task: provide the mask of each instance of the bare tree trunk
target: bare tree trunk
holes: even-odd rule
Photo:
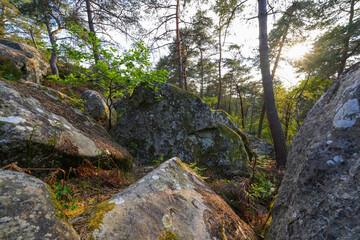
[[[203,57],[203,53],[201,49],[200,50],[200,55],[201,59],[200,57],[201,65],[201,81],[200,94],[200,98],[203,99],[204,82],[204,70]]]
[[[282,51],[284,44],[286,40],[289,27],[289,25],[287,25],[285,32],[279,44],[279,48],[274,64],[271,74],[272,80],[274,80],[275,75],[278,65]],[[261,138],[261,134],[262,130],[263,122],[266,110],[265,106],[265,102],[264,100],[260,117],[258,129],[258,135],[257,133],[258,138]]]
[[[38,49],[36,42],[34,38],[32,29],[29,30],[29,31],[33,44],[36,49]]]
[[[48,21],[46,21],[45,25],[46,25],[50,41],[50,42],[52,46],[52,51],[49,63],[51,68],[52,74],[55,75],[59,76],[59,72],[57,66],[56,67],[57,58],[56,50],[57,50],[55,43],[56,45],[56,40],[54,34],[51,30]]]
[[[259,43],[260,61],[260,65],[262,76],[263,87],[264,93],[264,98],[267,116],[275,148],[277,167],[285,167],[287,154],[287,150],[285,138],[283,130],[280,122],[275,104],[275,100],[274,96],[272,78],[270,73],[269,58],[268,40],[267,31],[267,19],[266,0],[258,0],[259,8],[258,12],[259,28]]]
[[[90,0],[85,0],[86,5],[86,9],[88,18],[89,29],[95,38],[96,34],[94,26],[92,12],[90,2]],[[96,44],[97,43],[93,43],[93,46],[94,58],[96,64],[100,59],[100,56],[98,52],[98,48]]]
[[[222,93],[222,81],[221,70],[222,58],[222,54],[221,37],[221,26],[220,24],[221,20],[219,20],[219,62],[218,66],[219,74],[219,87],[218,98],[217,107],[219,110],[220,106]]]
[[[241,114],[242,122],[241,120],[242,124],[242,128],[245,129],[245,119],[244,110],[242,96],[239,88],[237,84],[236,87],[236,88],[239,96],[241,109]]]
[[[178,66],[179,76],[178,74],[179,87],[182,89],[184,89],[184,85],[182,73],[182,63],[181,46],[180,38],[179,23],[179,14],[180,0],[177,0],[176,11],[176,36],[177,44],[178,62]]]
[[[349,44],[351,36],[350,33],[351,30],[349,28],[353,28],[353,22],[354,14],[355,0],[352,0],[351,3],[349,20],[348,24],[348,29],[346,35],[343,42],[344,46],[342,47],[342,51],[340,65],[338,71],[338,77],[344,72],[346,64],[346,62],[349,56],[348,54],[349,48]]]
[[[263,121],[264,119],[266,109],[265,108],[265,102],[263,102],[262,107],[261,113],[260,116],[258,130],[257,137],[260,138],[261,138],[262,132]]]

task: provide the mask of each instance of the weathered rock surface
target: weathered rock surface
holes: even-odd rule
[[[43,77],[47,75],[47,73],[49,66],[46,60],[42,54],[36,49],[28,45],[11,41],[10,40],[0,39],[0,55],[2,55],[11,58],[16,67],[22,71],[24,75],[24,79],[36,83],[40,84]]]
[[[116,140],[130,150],[134,150],[134,153],[138,159],[144,162],[150,162],[157,159],[168,158],[176,156],[188,163],[195,162],[201,167],[205,167],[214,172],[221,175],[234,170],[245,169],[248,159],[248,155],[242,140],[238,133],[234,131],[225,124],[215,120],[209,107],[198,97],[169,84],[162,84],[156,94],[152,88],[140,87],[136,88],[132,96],[126,99],[116,106],[118,112],[121,116],[111,133]],[[162,96],[160,100],[155,99],[158,96]]]
[[[84,157],[90,160],[96,158],[100,154],[110,154],[119,163],[127,163],[131,166],[130,155],[124,148],[113,142],[104,128],[99,125],[88,115],[76,109],[72,99],[57,91],[32,83],[13,83],[5,81],[0,81],[0,167],[16,161],[22,167],[58,167],[66,168],[70,166],[76,166],[81,163]]]
[[[274,157],[274,147],[266,142],[256,137],[249,134],[247,134],[241,131],[240,128],[236,122],[234,122],[229,114],[222,110],[212,110],[212,115],[215,120],[220,123],[223,124],[231,129],[237,133],[241,138],[242,139],[246,149],[249,156],[250,157],[252,157],[254,151],[258,156],[268,155],[266,156]]]
[[[102,203],[83,215],[74,219],[73,224],[76,228],[87,227],[87,229],[83,228],[82,237],[89,239],[110,239],[146,240],[158,239],[160,234],[170,231],[180,239],[194,239],[198,240],[221,239],[235,240],[246,239],[256,239],[256,236],[250,227],[241,220],[224,201],[221,197],[214,193],[201,178],[177,158],[172,158],[164,163],[133,185],[117,194],[107,201]]]
[[[40,180],[29,175],[17,172],[7,171],[0,170],[0,239],[18,239],[35,240],[39,239],[60,240],[68,240],[79,239],[79,236],[67,221],[59,203],[57,203],[54,194],[50,191],[48,186]]]
[[[100,121],[104,122],[107,125],[110,117],[110,111],[103,96],[97,92],[93,90],[85,90],[81,95],[81,99],[84,100],[84,107],[85,111],[91,115],[95,120],[99,122]],[[116,114],[116,110],[113,108],[111,112],[111,123],[113,127],[116,123],[117,118]]]
[[[353,67],[339,79],[334,84],[320,99],[309,113],[300,130],[294,139],[287,159],[286,172],[273,208],[273,219],[266,239],[338,239],[346,240],[359,239],[360,233],[360,111],[359,103],[360,99],[360,63]]]

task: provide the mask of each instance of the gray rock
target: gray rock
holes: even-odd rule
[[[49,65],[46,60],[44,56],[36,49],[28,45],[11,41],[10,40],[0,39],[0,55],[2,55],[11,58],[16,67],[22,71],[24,75],[24,79],[36,83],[40,84],[43,77],[47,75],[47,72],[49,68]]]
[[[32,83],[15,83],[0,81],[0,167],[14,162],[18,162],[20,167],[56,167],[67,168],[70,166],[74,167],[83,161],[83,158],[93,159],[97,159],[99,154],[109,154],[119,163],[127,163],[131,158],[130,154],[123,148],[114,142],[112,140],[104,128],[99,125],[88,115],[76,109],[72,99],[57,91]]]
[[[103,96],[99,93],[93,90],[85,90],[81,95],[81,99],[84,100],[84,107],[85,111],[91,115],[97,122],[101,121],[108,125],[108,123],[110,116],[110,111]],[[116,124],[117,116],[115,108],[112,108],[111,113],[111,123],[113,127]]]
[[[251,228],[240,219],[224,201],[221,197],[211,190],[209,186],[193,171],[176,157],[164,163],[136,183],[82,215],[74,219],[72,223],[82,230],[81,235],[83,239],[110,239],[146,240],[159,239],[160,234],[170,231],[180,239],[194,239],[198,240],[221,239],[235,240],[246,239],[256,239],[256,235]]]
[[[245,147],[241,138],[235,131],[213,118],[210,108],[199,98],[194,95],[169,84],[161,84],[156,95],[153,89],[142,86],[135,89],[133,95],[124,100],[117,107],[117,111],[122,115],[111,132],[112,136],[122,145],[133,151],[136,156],[140,161],[149,163],[153,160],[164,158],[169,158],[176,156],[188,163],[195,162],[201,167],[205,167],[214,172],[221,175],[237,170],[245,170],[248,157]],[[156,96],[161,96],[161,99],[157,99]]]
[[[287,159],[286,172],[272,211],[273,215],[267,239],[337,239],[346,240],[359,239],[360,233],[360,113],[359,103],[360,99],[360,64],[357,64],[335,82],[331,88],[323,95],[309,113],[300,130],[294,139]]]
[[[0,239],[18,239],[35,240],[39,239],[58,240],[66,240],[79,239],[79,236],[67,221],[60,204],[56,200],[55,195],[50,191],[48,186],[44,182],[29,175],[17,172],[7,171],[0,170]]]

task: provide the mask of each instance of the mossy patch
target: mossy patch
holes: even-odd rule
[[[67,220],[66,216],[63,211],[63,209],[60,203],[58,202],[56,197],[53,191],[49,185],[46,185],[46,186],[50,193],[50,198],[54,204],[55,210],[55,216],[60,220],[62,220],[68,223]]]
[[[18,80],[22,78],[23,76],[23,74],[19,68],[17,68],[12,59],[3,55],[0,55],[0,76],[1,76],[8,80]]]
[[[88,231],[92,232],[97,229],[101,229],[100,228],[103,223],[103,219],[105,215],[105,214],[114,209],[115,205],[115,203],[109,203],[109,200],[105,201],[96,206],[92,211],[86,222],[86,226]]]
[[[158,239],[159,240],[178,240],[179,238],[177,236],[172,230],[165,229],[159,234]]]

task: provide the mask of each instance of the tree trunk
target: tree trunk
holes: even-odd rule
[[[30,29],[29,31],[30,37],[31,35],[32,42],[35,48],[38,49],[36,42],[34,38],[32,29]]]
[[[272,78],[270,73],[269,58],[268,40],[267,31],[267,19],[266,0],[258,0],[259,8],[258,12],[259,28],[259,44],[260,60],[260,64],[264,94],[264,98],[266,111],[269,124],[275,148],[277,167],[285,167],[287,154],[287,150],[285,138],[283,130],[280,122],[275,104],[275,101],[273,89]]]
[[[177,0],[176,11],[176,36],[177,44],[178,62],[178,69],[179,73],[178,76],[179,87],[182,89],[184,89],[184,85],[182,75],[182,63],[181,46],[180,38],[179,23],[179,14],[180,0]]]
[[[265,102],[263,102],[262,107],[261,113],[260,116],[258,130],[257,137],[260,138],[261,138],[262,132],[262,130],[263,122],[266,110],[265,107]]]
[[[221,37],[221,26],[220,24],[221,20],[219,20],[219,62],[218,66],[219,74],[219,84],[218,99],[217,106],[218,110],[220,108],[222,92],[222,83],[221,68],[222,58],[222,54]]]
[[[200,94],[200,98],[203,99],[204,82],[204,70],[203,57],[203,53],[201,49],[200,50],[200,55],[201,59],[200,57],[201,65],[201,81]]]
[[[286,30],[279,44],[279,48],[274,64],[271,74],[272,80],[274,80],[275,75],[278,65],[282,51],[285,41],[286,40],[289,27],[289,25],[287,25]],[[265,106],[265,102],[264,100],[260,117],[258,129],[258,135],[257,133],[258,138],[261,138],[261,134],[262,130],[263,122],[266,110]]]
[[[94,26],[92,12],[90,2],[90,0],[85,0],[86,5],[86,9],[88,18],[89,29],[93,36],[94,38],[96,35],[96,34]],[[93,45],[94,59],[96,64],[100,59],[100,56],[98,52],[98,47],[96,43],[94,42],[93,41]]]
[[[184,89],[187,90],[188,90],[187,85],[187,73],[186,69],[187,63],[186,65],[187,61],[187,58],[186,57],[182,60],[184,60],[182,63],[183,71],[182,69],[183,73],[183,77]],[[185,45],[182,49],[182,56],[186,56],[185,53]]]
[[[242,122],[241,120],[242,124],[242,128],[245,129],[245,118],[244,111],[243,102],[240,90],[237,84],[236,87],[239,97],[240,101],[241,113]]]
[[[56,67],[57,57],[57,53],[56,55],[57,48],[55,44],[56,44],[56,40],[54,34],[51,30],[48,22],[47,20],[45,24],[48,32],[48,33],[50,41],[52,47],[52,51],[49,63],[51,68],[52,74],[58,76],[59,76],[59,72],[57,66]]]
[[[348,29],[343,42],[340,65],[338,71],[338,79],[340,76],[344,71],[346,66],[346,62],[349,56],[348,54],[349,48],[349,44],[351,36],[351,31],[353,27],[354,9],[355,4],[355,0],[352,0],[351,3],[349,20],[348,25]]]

